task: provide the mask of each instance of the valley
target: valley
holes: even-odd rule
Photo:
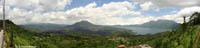
[[[126,46],[127,47],[135,47],[141,45],[149,46],[153,48],[190,48],[195,46],[192,45],[195,45],[197,46],[196,47],[200,47],[199,45],[198,45],[195,44],[200,44],[198,43],[194,43],[198,40],[199,41],[197,37],[199,36],[198,34],[200,30],[200,25],[198,22],[197,24],[192,21],[192,20],[189,22],[184,24],[180,24],[180,26],[176,29],[170,30],[163,32],[152,34],[137,35],[135,32],[121,28],[116,28],[108,26],[101,26],[92,24],[86,21],[79,22],[74,24],[75,25],[70,25],[64,26],[68,28],[61,28],[65,30],[63,30],[58,32],[54,31],[50,32],[35,32],[38,30],[28,30],[18,25],[16,25],[11,21],[7,20],[6,22],[8,27],[6,31],[6,32],[11,40],[12,39],[11,36],[13,32],[13,40],[14,46],[35,46],[38,48],[117,48],[118,45],[122,44]],[[187,30],[182,30],[185,28]],[[6,42],[9,43],[10,41]],[[188,25],[185,25],[186,24]]]

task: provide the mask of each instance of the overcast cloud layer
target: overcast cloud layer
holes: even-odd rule
[[[117,2],[113,2],[105,3],[101,6],[96,6],[99,4],[95,2],[88,3],[86,6],[82,6],[66,10],[65,8],[72,4],[73,0],[22,0],[6,0],[6,2],[10,2],[6,4],[6,18],[11,20],[15,22],[13,23],[20,24],[39,23],[46,23],[65,24],[72,24],[79,21],[84,20],[86,20],[95,24],[106,25],[122,25],[137,24],[141,24],[149,21],[163,19],[172,20],[182,24],[183,21],[182,16],[189,16],[193,13],[196,12],[200,12],[200,5],[199,0],[173,0],[175,1],[167,0],[133,0]],[[148,12],[149,11],[154,10],[158,12],[162,13],[162,10],[160,9],[164,9],[167,8],[177,8],[181,10],[175,10],[168,13],[175,13],[173,14],[167,14],[158,16],[144,15],[144,12]],[[2,15],[2,10],[0,10],[0,15]],[[1,9],[2,9],[2,5],[0,8]]]
[[[200,6],[200,2],[199,4],[200,0],[131,0],[131,1],[139,3],[145,3],[152,2],[155,7],[164,8],[170,8],[168,7],[177,8],[182,8],[196,6]]]

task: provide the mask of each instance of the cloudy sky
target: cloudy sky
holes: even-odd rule
[[[14,23],[19,24],[41,23],[46,23],[65,24],[72,24],[76,22],[78,22],[82,20],[86,20],[92,23],[102,25],[123,25],[136,24],[140,24],[154,20],[157,21],[155,20],[163,19],[177,21],[175,22],[179,23],[183,22],[182,16],[189,16],[193,13],[196,12],[200,12],[200,0],[154,0],[6,0],[6,18],[12,20]],[[0,10],[0,14],[2,17],[2,0],[1,3]]]

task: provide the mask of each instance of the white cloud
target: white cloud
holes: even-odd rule
[[[5,4],[11,7],[18,8],[26,9],[40,11],[50,11],[59,10],[63,10],[66,6],[71,4],[72,1],[70,0],[6,0],[7,3]]]
[[[62,11],[58,11],[42,13],[35,11],[37,9],[43,9],[41,8],[37,8],[34,10],[29,11],[25,8],[19,7],[13,8],[15,9],[9,9],[11,10],[8,18],[12,20],[16,23],[18,24],[35,23],[48,23],[65,24],[70,24],[74,23],[78,21],[85,20],[87,20],[95,24],[108,25],[112,25],[123,24],[127,23],[120,17],[128,15],[133,15],[138,16],[136,15],[140,15],[142,14],[138,11],[134,11],[132,10],[136,8],[135,5],[135,4],[125,1],[123,2],[113,2],[105,4],[101,6],[96,6],[98,5],[94,2],[82,7],[76,8],[70,9],[72,10]],[[51,7],[50,5],[49,8]]]
[[[182,8],[196,6],[200,6],[200,2],[199,4],[200,0],[131,0],[134,2],[143,3],[148,2],[152,2],[156,7],[161,8],[171,8],[169,7],[174,8],[174,7],[177,8]]]
[[[39,0],[40,4],[43,4],[41,5],[43,9],[48,10],[60,10],[64,9],[67,5],[71,4],[71,0]]]
[[[98,5],[94,2],[89,4],[88,5],[79,7],[64,11],[58,11],[63,9],[68,6],[67,5],[71,4],[71,0],[53,0],[49,1],[45,0],[22,0],[24,1],[18,0],[6,0],[12,3],[8,3],[6,7],[7,18],[11,19],[13,21],[17,24],[36,23],[47,23],[66,24],[70,24],[83,20],[87,20],[95,24],[106,25],[118,25],[137,24],[141,24],[152,20],[165,19],[169,20],[173,20],[180,23],[183,21],[182,16],[184,15],[188,16],[197,11],[200,12],[200,7],[197,6],[184,8],[179,11],[175,11],[179,13],[176,14],[159,16],[157,17],[151,16],[144,16],[142,15],[140,9],[139,11],[135,11],[136,7],[135,5],[138,3],[127,2],[129,1],[117,2],[113,2],[105,4],[104,4],[101,6],[96,6]],[[149,1],[144,3],[139,6],[141,6],[143,10],[147,10],[155,6],[161,7],[165,7],[169,6],[170,7],[174,7],[166,4],[160,3],[164,5],[165,6],[161,6],[156,3],[157,1],[151,0]],[[131,18],[121,18],[125,16],[134,16]],[[48,10],[48,12],[42,13],[40,12],[46,11]],[[1,16],[2,14],[2,10],[0,10]],[[193,4],[188,2],[187,4]],[[57,3],[52,3],[52,2],[56,2]],[[2,5],[0,8],[1,9],[2,9]],[[175,0],[176,3],[177,0]],[[182,7],[186,5],[181,6]],[[195,1],[197,0],[193,0]],[[162,0],[161,2],[163,2]],[[173,2],[172,4],[174,4]],[[195,2],[194,4],[196,4]]]
[[[200,7],[194,6],[195,7],[190,7],[184,8],[179,11],[178,10],[176,14],[166,15],[156,17],[152,16],[141,16],[133,18],[126,20],[128,21],[123,24],[141,24],[154,20],[158,20],[162,19],[167,20],[172,20],[178,23],[183,23],[183,16],[186,16],[186,21],[189,21],[189,17],[195,12],[200,12]]]
[[[19,8],[28,9],[36,8],[39,4],[39,0],[6,0],[6,5],[11,7],[15,7]]]
[[[41,12],[45,11],[49,11],[48,12],[43,14],[46,14],[52,11],[54,11],[62,10],[66,7],[68,6],[66,5],[70,5],[72,1],[70,0],[6,0],[6,18],[11,20],[15,22],[16,24],[20,24],[31,23],[38,22],[40,21],[35,20],[37,21],[32,20],[35,18],[41,19],[40,22],[41,23],[42,23],[42,19],[44,20],[47,19],[45,20],[52,19],[56,19],[51,16],[44,16]],[[60,19],[65,19],[62,17],[58,17],[58,21]],[[0,16],[1,14],[2,16],[2,10],[1,9]],[[45,17],[47,18],[37,18],[39,17]],[[0,10],[1,8],[2,9],[2,5],[1,3]],[[44,23],[46,23],[45,21]]]
[[[146,2],[140,5],[140,7],[143,8],[141,9],[145,11],[150,9],[151,7],[152,9],[153,3],[151,2]]]
[[[66,19],[64,16],[65,13],[63,12],[48,12],[50,13],[38,14],[38,16],[33,16],[31,20],[28,22],[37,23],[59,23],[57,24],[62,23],[67,20]],[[70,21],[70,20],[69,19],[69,21]]]
[[[140,15],[142,14],[138,11],[133,11],[131,10],[135,9],[135,5],[132,3],[125,1],[123,2],[113,2],[106,4],[103,5],[99,7],[97,7],[95,2],[91,3],[84,7],[76,8],[72,9],[68,11],[66,11],[66,18],[74,21],[87,20],[91,22],[96,24],[107,25],[113,25],[120,24],[124,24],[124,22],[122,18],[121,18],[122,16],[131,15]]]
[[[200,7],[196,6],[192,7],[188,7],[181,10],[178,14],[181,14],[181,16],[191,16],[192,13],[196,12],[200,12]]]
[[[187,18],[187,22],[189,19],[188,18],[195,12],[200,12],[200,7],[194,6],[195,7],[190,7],[184,8],[179,11],[178,12],[178,13],[170,15],[165,15],[158,17],[155,18],[160,19],[172,20],[176,21],[178,23],[183,23],[183,16],[186,16]]]

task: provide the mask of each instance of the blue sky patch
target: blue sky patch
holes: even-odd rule
[[[99,6],[103,6],[101,5],[106,4],[112,2],[118,2],[127,1],[125,0],[73,0],[70,6],[69,4],[65,9],[65,10],[69,10],[75,8],[82,7],[80,6],[85,6],[93,2],[97,3],[97,8]]]

